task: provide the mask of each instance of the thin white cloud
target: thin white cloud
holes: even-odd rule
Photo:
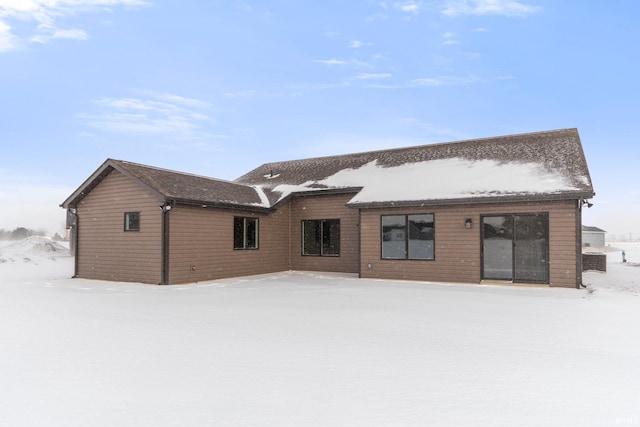
[[[459,42],[456,38],[455,33],[451,32],[446,32],[448,33],[444,33],[442,37],[443,37],[444,41],[443,40],[443,45],[451,45],[458,44]]]
[[[257,96],[258,92],[254,90],[239,90],[241,91],[229,92],[225,93],[224,96],[228,98],[253,98]]]
[[[224,93],[224,97],[231,99],[241,99],[264,98],[269,98],[288,97],[286,96],[293,97],[297,95],[295,93],[291,93],[287,94],[279,92],[265,92],[247,89],[248,90],[242,90],[232,91]]]
[[[422,6],[421,2],[415,1],[404,1],[402,2],[398,2],[394,4],[394,7],[399,10],[406,13],[417,14],[421,11]]]
[[[410,83],[414,86],[440,86],[444,84],[444,83],[443,79],[439,78],[421,78],[419,79],[415,79]]]
[[[165,137],[172,138],[191,138],[203,135],[202,126],[205,122],[210,122],[211,118],[207,115],[210,104],[204,101],[167,93],[157,93],[149,91],[144,91],[146,98],[137,97],[115,98],[104,98],[94,101],[98,112],[87,114],[77,116],[90,127],[111,133],[156,135],[161,134]]]
[[[23,40],[38,43],[46,43],[55,39],[85,40],[89,38],[87,31],[81,28],[64,28],[59,22],[67,18],[72,17],[84,12],[109,11],[114,7],[140,7],[150,4],[145,0],[0,0],[0,52],[4,52],[18,48]],[[16,34],[12,32],[12,27],[9,23],[13,21],[18,21],[36,24],[27,34]]]
[[[66,39],[81,40],[85,40],[89,38],[88,34],[82,29],[78,29],[64,30],[54,29],[48,33],[46,33],[35,35],[30,38],[30,41],[38,43],[46,43],[53,39]]]
[[[355,79],[362,80],[372,80],[387,79],[392,77],[392,74],[388,73],[361,73],[357,75],[356,74]]]
[[[0,52],[4,52],[9,51],[14,49],[18,47],[18,42],[17,38],[11,32],[11,27],[4,22],[0,21]]]
[[[515,0],[447,0],[442,11],[444,15],[455,17],[461,15],[493,15],[516,16],[524,16],[529,15],[538,11],[539,7],[529,5],[521,1]]]
[[[415,0],[404,0],[402,1],[396,1],[392,3],[386,2],[378,2],[377,5],[382,11],[369,16],[366,18],[369,22],[385,20],[389,19],[389,14],[392,10],[399,11],[406,15],[404,16],[417,15],[423,10],[423,1]]]
[[[410,83],[410,87],[426,87],[449,86],[453,86],[466,85],[480,82],[481,80],[477,77],[471,76],[467,77],[447,76],[440,76],[438,77],[420,78],[412,80]]]
[[[360,48],[364,46],[370,46],[373,44],[371,43],[366,43],[362,41],[358,40],[354,40],[350,42],[349,47],[356,49]]]
[[[334,59],[328,59],[326,60],[314,60],[313,62],[322,64],[330,66],[339,65],[343,65],[347,64],[347,61],[340,60]]]
[[[314,63],[322,64],[328,66],[344,66],[365,67],[370,67],[371,65],[367,62],[356,60],[347,60],[329,59],[324,60],[313,60]]]

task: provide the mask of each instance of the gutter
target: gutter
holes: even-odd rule
[[[476,197],[470,197],[447,199],[417,200],[381,201],[371,202],[353,202],[347,203],[347,207],[362,209],[389,208],[396,207],[414,207],[454,205],[481,204],[510,203],[542,202],[546,201],[579,200],[589,199],[594,197],[595,193],[567,193],[563,194],[536,194],[516,196],[498,196]]]
[[[234,210],[249,211],[256,212],[269,213],[275,211],[275,209],[261,206],[257,205],[247,205],[235,204],[231,202],[227,203],[215,202],[208,202],[195,200],[183,199],[172,199],[166,202],[172,205],[178,204],[194,206],[200,206],[204,208],[214,208]]]

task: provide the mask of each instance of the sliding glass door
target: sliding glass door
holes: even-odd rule
[[[482,216],[482,278],[492,280],[505,280],[517,282],[548,283],[548,214],[516,214],[489,216]]]

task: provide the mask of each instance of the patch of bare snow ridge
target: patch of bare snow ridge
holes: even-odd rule
[[[65,257],[70,255],[68,249],[59,243],[49,238],[41,236],[30,236],[30,237],[7,244],[0,249],[0,263],[38,263],[48,259],[54,261],[59,257]]]

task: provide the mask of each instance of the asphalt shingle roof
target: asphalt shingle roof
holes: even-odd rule
[[[93,188],[112,171],[116,170],[138,181],[156,193],[161,198],[182,203],[201,204],[233,207],[266,208],[259,188],[248,185],[159,168],[109,158],[73,195],[64,202],[62,206],[72,206],[76,204]]]
[[[594,193],[587,165],[577,129],[558,130],[426,145],[343,155],[279,162],[267,163],[238,178],[236,182],[244,184],[260,186],[264,189],[272,203],[283,195],[279,188],[305,185],[310,189],[323,187],[322,182],[344,170],[357,170],[372,162],[382,168],[392,168],[404,165],[437,160],[456,159],[466,160],[470,164],[477,162],[491,160],[496,165],[517,165],[531,164],[538,165],[542,170],[563,178],[566,183],[564,190],[556,192],[555,196],[592,197]],[[444,182],[453,178],[444,169],[439,179]],[[398,186],[421,185],[414,182],[397,182]],[[499,195],[503,197],[517,197],[526,195],[513,193]],[[352,184],[353,187],[366,187],[367,181]],[[509,181],[510,175],[496,178]],[[430,194],[424,194],[424,200],[430,200]],[[494,174],[501,174],[497,167]],[[383,203],[393,200],[379,200]]]
[[[118,160],[109,159],[63,203],[63,207],[73,207],[93,188],[114,169],[139,181],[165,200],[186,203],[258,209],[269,209],[291,194],[320,190],[352,192],[356,195],[349,204],[363,207],[389,204],[406,205],[423,202],[460,202],[498,198],[502,200],[529,198],[591,198],[594,194],[590,176],[577,129],[564,129],[550,131],[470,140],[316,158],[268,163],[262,165],[232,182]],[[465,189],[454,192],[439,191],[442,184],[455,179],[455,174],[466,176]],[[526,170],[524,183],[504,191],[501,182],[516,181],[521,170]],[[398,196],[393,188],[412,188],[411,196]],[[420,181],[425,171],[430,173],[428,182]],[[376,186],[391,189],[376,192]]]

